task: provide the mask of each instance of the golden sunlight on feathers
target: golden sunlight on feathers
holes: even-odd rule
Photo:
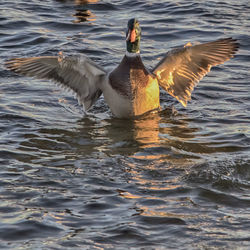
[[[176,98],[185,108],[187,103],[191,98],[191,94],[194,88],[199,81],[210,71],[211,67],[216,65],[221,64],[233,57],[238,48],[238,44],[235,39],[229,38],[225,38],[227,39],[222,39],[212,42],[205,43],[192,46],[190,43],[186,44],[183,48],[179,48],[169,51],[166,55],[158,64],[153,70],[153,72],[156,76],[159,82],[159,85],[164,89],[172,96]]]

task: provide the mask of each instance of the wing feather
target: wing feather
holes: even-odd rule
[[[192,46],[188,45],[182,48],[174,49],[167,53],[165,57],[157,64],[153,71],[157,78],[160,86],[164,88],[167,92],[178,100],[182,105],[186,107],[187,103],[191,98],[191,94],[194,88],[199,81],[210,71],[211,67],[216,65],[221,64],[233,57],[237,50],[239,46],[236,40],[229,38],[221,39],[211,42],[196,45]]]
[[[87,111],[99,97],[102,93],[100,86],[106,75],[106,71],[97,65],[95,63],[85,56],[73,57],[63,57],[61,53],[59,56],[46,56],[42,57],[20,58],[9,59],[6,63],[7,68],[15,72],[26,76],[35,77],[41,79],[48,79],[53,80],[63,86],[72,90],[77,94],[80,105],[81,103]]]

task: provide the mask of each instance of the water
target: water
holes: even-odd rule
[[[250,5],[248,0],[236,1],[148,1],[88,1],[70,1],[6,0],[0,2],[0,145],[0,249],[129,249],[250,249],[250,243],[250,92],[250,55],[249,48]],[[63,91],[52,83],[18,76],[2,67],[5,60],[14,57],[46,55],[55,55],[62,50],[67,54],[84,53],[107,69],[112,69],[119,63],[125,51],[124,39],[127,20],[135,16],[140,20],[143,35],[141,47],[142,57],[147,67],[152,68],[168,49],[193,41],[202,42],[230,36],[239,39],[241,46],[236,58],[219,67],[215,67],[200,83],[192,95],[192,100],[186,109],[171,97],[162,91],[161,96],[162,111],[134,120],[122,120],[113,118],[102,97],[85,117],[72,94]],[[173,104],[178,112],[172,113],[170,108]]]

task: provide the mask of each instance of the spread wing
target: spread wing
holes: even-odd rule
[[[74,57],[64,57],[60,51],[58,58],[57,56],[30,57],[32,58],[17,58],[8,60],[6,63],[7,68],[19,74],[27,76],[35,77],[41,79],[49,79],[55,81],[64,87],[68,88],[74,91],[77,95],[79,103],[83,105],[86,111],[92,106],[102,93],[99,87],[105,77],[106,73],[102,68],[98,66],[92,61],[88,58],[84,56]]]
[[[153,70],[153,72],[157,77],[160,86],[165,89],[168,93],[174,97],[186,108],[187,103],[191,98],[191,94],[194,88],[199,81],[209,72],[211,67],[216,65],[221,64],[233,57],[237,50],[239,46],[236,40],[231,38],[227,38],[192,46],[188,44],[188,45],[182,48],[175,49],[170,51],[166,55],[156,66]]]

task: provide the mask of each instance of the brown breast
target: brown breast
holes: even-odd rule
[[[150,73],[145,67],[143,63],[139,54],[132,57],[125,55],[122,60],[119,66],[115,70],[111,72],[109,77],[110,83],[113,89],[123,96],[131,100],[132,106],[133,104],[134,115],[138,115],[148,111],[159,107],[159,88],[158,84],[157,79],[153,77]]]
[[[140,55],[134,56],[135,57],[130,57],[125,55],[122,60],[119,66],[111,72],[109,77],[112,88],[122,95],[131,99],[133,99],[133,91],[136,85],[138,87],[142,85],[144,88],[147,84],[149,76],[150,73],[148,72],[142,62]]]

